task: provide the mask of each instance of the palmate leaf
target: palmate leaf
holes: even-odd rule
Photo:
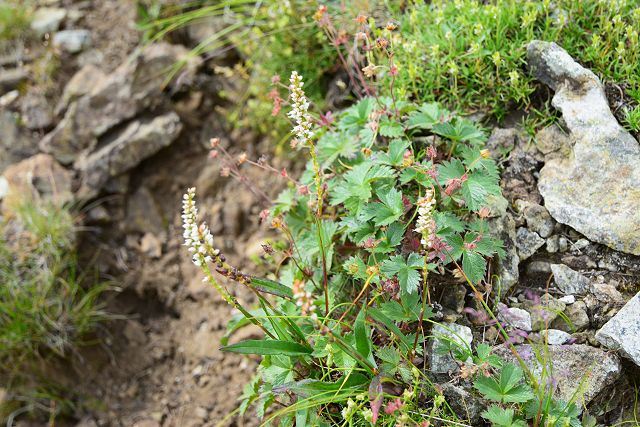
[[[443,161],[438,167],[438,180],[441,185],[445,186],[449,180],[461,178],[465,173],[465,169],[463,164],[458,158],[454,158],[449,161]]]
[[[492,405],[486,410],[481,413],[482,417],[490,421],[494,427],[527,427],[528,425],[526,422],[520,419],[514,419],[515,413],[513,409],[509,408],[502,408],[496,405]]]
[[[347,158],[352,157],[357,153],[360,147],[357,140],[344,133],[334,133],[332,132],[324,134],[317,144],[318,159],[324,167],[328,167],[339,157]]]
[[[527,402],[535,396],[528,383],[518,384],[523,378],[523,371],[512,363],[507,363],[502,366],[499,379],[481,376],[477,378],[473,386],[488,399],[503,403],[520,403]]]
[[[412,294],[416,292],[420,283],[420,271],[424,266],[424,261],[423,257],[416,253],[410,253],[406,261],[401,255],[394,256],[382,263],[380,271],[390,277],[397,275],[402,292]]]
[[[408,126],[410,129],[417,128],[431,130],[435,124],[440,122],[444,114],[448,114],[446,110],[441,109],[437,103],[425,103],[420,106],[418,110],[413,112],[409,115]]]
[[[463,197],[469,209],[473,211],[477,211],[486,205],[488,195],[501,195],[501,190],[499,184],[498,178],[489,174],[485,171],[476,171],[467,175],[467,180],[462,184],[461,191]]]
[[[404,205],[402,199],[402,193],[394,188],[392,188],[387,191],[383,191],[378,194],[380,201],[367,204],[362,209],[359,218],[362,221],[373,220],[376,226],[384,226],[396,221],[404,214]]]
[[[337,124],[338,128],[348,130],[350,131],[364,127],[369,120],[369,117],[375,105],[375,100],[371,98],[364,98],[357,103],[346,110]]]
[[[404,136],[404,129],[401,123],[398,122],[387,117],[384,117],[380,122],[379,133],[383,136],[393,138],[398,138]]]

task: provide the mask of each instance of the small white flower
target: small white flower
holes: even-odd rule
[[[434,227],[433,211],[436,203],[433,190],[427,189],[425,196],[418,199],[416,203],[418,207],[418,216],[415,231],[421,235],[421,244],[426,247],[430,247],[429,237]]]
[[[293,130],[299,142],[305,144],[313,137],[312,125],[313,126],[312,120],[308,112],[309,103],[303,90],[304,83],[301,76],[295,71],[293,71],[290,78],[290,86],[289,86],[292,109],[288,114],[288,117],[295,121],[296,125]]]

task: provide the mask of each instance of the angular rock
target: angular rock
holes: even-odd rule
[[[518,281],[519,277],[519,259],[516,247],[516,231],[515,222],[512,216],[508,212],[501,217],[489,220],[489,228],[492,236],[499,239],[503,242],[505,252],[505,256],[501,259],[495,259],[495,271],[499,279],[494,287],[497,294],[501,296],[506,294]]]
[[[187,58],[188,52],[184,47],[159,43],[144,49],[142,53],[122,65],[110,75],[94,82],[92,91],[70,104],[63,119],[56,128],[44,137],[39,145],[42,151],[53,154],[62,164],[72,163],[81,152],[93,150],[96,146],[99,138],[118,125],[134,117],[146,109],[156,106],[164,100],[162,96],[163,84],[167,77],[166,70],[180,60]],[[200,62],[188,62],[187,70],[195,71]]]
[[[578,407],[588,404],[592,399],[612,385],[621,376],[621,365],[617,356],[599,349],[585,345],[548,345],[548,361],[552,366],[552,374],[555,381],[555,392],[554,397],[568,402],[573,398]],[[536,357],[534,349],[529,345],[519,345],[516,349],[536,378],[540,379],[543,371],[543,364]],[[515,357],[508,348],[502,346],[496,349],[496,354],[511,362],[516,363]]]
[[[91,31],[84,29],[78,29],[74,30],[68,30],[57,32],[53,35],[52,43],[54,47],[72,54],[80,52],[91,46],[92,42]]]
[[[611,319],[596,333],[596,340],[609,349],[617,351],[623,356],[632,360],[636,365],[640,366],[640,291]]]
[[[568,342],[572,337],[569,333],[560,330],[554,329],[549,329],[547,330],[543,330],[539,333],[543,336],[546,336],[548,345],[562,345]]]
[[[517,228],[516,237],[516,242],[517,250],[520,261],[524,261],[530,257],[540,248],[545,244],[545,240],[541,238],[538,234],[523,227]]]
[[[22,132],[18,124],[19,119],[18,115],[8,111],[0,111],[0,128],[1,132],[0,143],[0,173],[8,166],[33,155],[37,152],[37,144]]]
[[[566,305],[548,294],[544,294],[538,301],[526,300],[523,307],[531,314],[531,318],[532,330],[539,331],[551,324],[560,314],[564,312]]]
[[[182,128],[179,117],[175,113],[171,112],[164,115],[149,119],[132,122],[103,147],[87,156],[79,159],[74,166],[83,173],[82,184],[79,193],[81,197],[93,197],[100,191],[110,178],[117,176],[135,167],[143,160],[149,157],[170,144],[176,139]]]
[[[540,205],[522,200],[518,200],[516,203],[516,207],[523,216],[527,224],[527,228],[531,231],[537,233],[540,237],[545,238],[549,237],[553,232],[555,223],[546,208]]]
[[[546,207],[555,220],[572,227],[593,241],[601,243],[619,251],[640,255],[640,169],[640,146],[631,134],[618,124],[609,107],[602,84],[596,75],[581,66],[570,57],[567,52],[554,43],[534,41],[528,45],[527,52],[529,66],[537,78],[552,88],[556,92],[551,103],[561,111],[574,144],[572,154],[561,158],[548,159],[541,171],[538,187],[544,199]]]
[[[20,110],[25,127],[31,130],[38,130],[47,129],[51,127],[53,123],[53,112],[47,99],[43,95],[32,93],[28,93],[21,102]]]
[[[590,325],[590,320],[586,310],[586,304],[582,301],[578,301],[570,305],[565,309],[564,316],[559,316],[552,322],[551,327],[557,329],[569,332],[580,331],[585,329]]]
[[[471,386],[467,387],[460,385],[455,385],[451,383],[439,384],[448,403],[459,418],[467,420],[473,425],[478,425],[481,421],[481,412],[486,409],[488,402],[480,397],[476,396]]]
[[[536,148],[545,155],[548,155],[552,153],[565,154],[569,153],[571,146],[571,141],[569,136],[565,133],[556,125],[552,125],[542,129],[535,135]]]
[[[74,75],[67,84],[64,89],[61,99],[56,108],[56,115],[66,110],[70,102],[74,101],[84,95],[90,93],[95,86],[96,82],[101,82],[105,80],[106,76],[101,69],[92,64],[87,64],[74,74]]]
[[[53,157],[45,154],[38,154],[18,163],[10,165],[5,171],[4,175],[9,185],[9,191],[6,197],[8,199],[12,198],[23,199],[30,194],[36,198],[50,201],[55,204],[61,206],[72,201],[73,197],[71,190],[71,173],[58,164]]]
[[[506,326],[523,331],[528,332],[532,331],[532,321],[530,313],[528,311],[518,308],[512,307],[508,307],[504,304],[500,303],[498,305],[498,313],[497,317],[500,322]]]
[[[57,31],[67,15],[67,11],[63,8],[43,7],[36,10],[31,18],[30,26],[33,31],[39,36],[52,32]]]
[[[447,374],[450,372],[457,372],[459,368],[458,364],[454,358],[450,355],[448,349],[456,346],[448,343],[451,341],[458,344],[463,348],[470,348],[473,338],[471,328],[453,323],[444,323],[442,324],[435,324],[432,331],[434,338],[430,343],[429,355],[430,367],[431,372],[435,374]]]
[[[590,288],[590,282],[588,278],[576,271],[563,264],[551,264],[551,270],[554,276],[554,281],[558,289],[567,295],[572,294],[585,294]]]

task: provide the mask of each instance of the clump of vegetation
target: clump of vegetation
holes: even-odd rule
[[[490,235],[487,220],[501,196],[498,169],[484,145],[487,136],[479,126],[435,104],[416,104],[395,98],[392,86],[385,91],[392,96],[368,96],[335,117],[311,115],[301,76],[293,71],[289,83],[289,118],[294,122],[292,147],[308,153],[309,162],[299,180],[282,170],[279,174],[291,184],[260,217],[282,233],[287,245],[281,250],[265,246],[266,257],[279,267],[271,279],[250,276],[228,264],[206,224],[199,222],[193,188],[183,198],[184,241],[209,281],[229,304],[243,315],[229,324],[230,332],[251,322],[262,329],[266,337],[224,346],[224,351],[264,356],[254,381],[246,386],[240,413],[253,404],[260,418],[283,425],[359,425],[420,426],[438,422],[461,421],[448,404],[442,392],[425,373],[429,328],[441,315],[431,290],[453,282],[465,282],[474,296],[474,303],[499,330],[507,346],[514,341],[496,320],[488,296],[496,284],[486,266],[491,259],[502,255],[501,242]],[[576,406],[554,400],[543,379],[535,378],[518,354],[519,368],[502,360],[484,343],[475,350],[449,339],[445,350],[459,359],[465,378],[473,381],[478,392],[493,403],[482,415],[496,426],[521,426],[528,418],[538,425],[576,425]],[[252,164],[268,169],[263,162],[251,162],[244,154],[234,160],[215,138],[211,157],[222,158],[229,175],[242,179],[241,164]],[[260,306],[253,310],[242,306],[213,274],[217,273],[246,287],[255,294]],[[395,72],[392,60],[377,71]],[[389,25],[387,37],[395,29]]]
[[[0,3],[0,41],[10,40],[24,35],[28,28],[30,20],[28,11],[22,3],[10,0]]]
[[[14,201],[0,225],[0,331],[0,381],[8,393],[0,414],[7,415],[14,410],[21,412],[43,408],[47,411],[53,407],[56,412],[65,408],[60,406],[50,406],[49,401],[61,395],[56,391],[59,387],[47,372],[47,361],[69,357],[84,341],[88,335],[105,316],[98,302],[98,297],[105,289],[105,285],[100,284],[87,288],[83,287],[75,256],[74,220],[69,210],[49,203],[29,200]]]
[[[625,0],[596,0],[524,1],[482,2],[475,0],[438,1],[413,3],[404,14],[398,11],[400,31],[393,40],[399,72],[396,81],[400,98],[412,97],[421,102],[437,101],[449,106],[467,111],[486,110],[499,119],[514,107],[530,109],[535,88],[532,78],[525,70],[526,46],[533,38],[557,42],[572,55],[579,58],[606,82],[626,83],[631,93],[640,89],[637,22],[640,18],[640,8],[636,2]]]

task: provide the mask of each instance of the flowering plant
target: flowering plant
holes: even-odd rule
[[[343,415],[373,422],[389,413],[395,417],[418,398],[411,384],[421,379],[426,319],[442,315],[442,307],[431,297],[432,289],[440,289],[451,281],[465,281],[475,290],[489,288],[487,260],[501,253],[501,243],[489,235],[486,218],[491,215],[491,199],[501,198],[497,166],[483,146],[486,134],[474,124],[434,104],[417,105],[380,97],[367,97],[338,115],[332,124],[313,119],[303,89],[302,76],[293,72],[290,81],[290,118],[294,121],[295,147],[308,152],[310,161],[298,181],[288,177],[290,185],[262,217],[282,233],[289,246],[279,254],[281,267],[271,280],[251,277],[227,265],[223,255],[215,248],[207,225],[198,225],[193,188],[185,195],[184,210],[185,243],[223,298],[264,330],[266,337],[226,346],[223,350],[264,355],[257,379],[246,389],[244,409],[256,400],[261,414],[276,401],[285,405],[270,418],[296,416],[314,425]],[[214,277],[209,265],[219,273],[249,287],[259,298],[260,310],[245,310]],[[395,403],[393,411],[380,412],[384,398],[382,382],[394,383],[406,388],[402,404]],[[344,402],[344,413],[333,413],[327,402]],[[446,405],[438,404],[437,412],[446,412]]]

